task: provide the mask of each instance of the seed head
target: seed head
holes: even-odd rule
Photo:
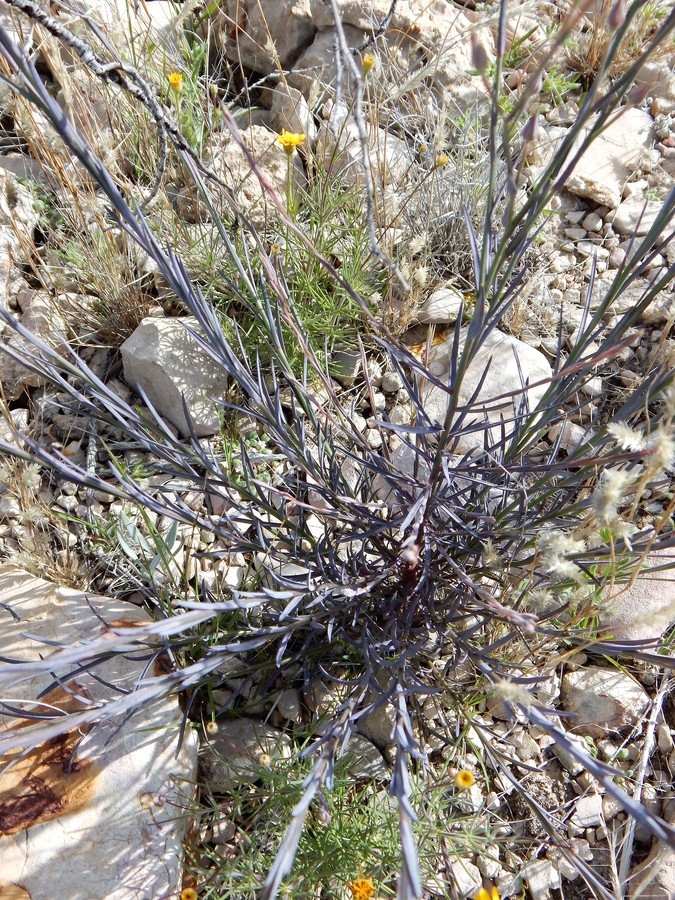
[[[578,565],[568,558],[572,554],[581,552],[587,548],[584,541],[576,539],[571,535],[555,530],[551,530],[543,533],[540,537],[538,543],[543,565],[547,572],[561,580],[570,579],[576,580],[580,578],[581,573]]]
[[[427,242],[427,236],[423,234],[415,236],[411,241],[410,240],[409,249],[411,256],[414,256],[420,253],[424,248]]]
[[[414,281],[418,286],[423,287],[427,284],[428,280],[428,268],[425,266],[420,266],[415,269],[414,276]]]
[[[629,490],[635,481],[635,474],[623,469],[616,468],[612,469],[605,469],[602,474],[600,480],[593,493],[591,502],[594,515],[599,522],[605,525],[612,525],[618,518],[618,509],[626,500],[629,494]]]
[[[653,478],[655,474],[672,469],[675,458],[675,440],[665,431],[659,430],[647,441],[647,448],[649,452],[649,457],[647,461],[647,465],[649,476]]]
[[[612,422],[607,425],[607,432],[611,435],[622,450],[638,451],[643,449],[645,445],[644,437],[639,433],[623,422]]]

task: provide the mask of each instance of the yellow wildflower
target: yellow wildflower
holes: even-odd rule
[[[375,65],[376,60],[374,56],[368,54],[363,56],[362,60],[362,64],[363,74],[366,75],[372,70]]]
[[[475,781],[474,775],[469,770],[463,769],[458,772],[455,776],[454,781],[456,788],[460,790],[465,790],[470,788],[474,785]]]
[[[187,888],[182,891],[180,896],[180,900],[197,900],[198,895],[196,890],[192,888]]]
[[[498,891],[496,887],[492,886],[490,891],[483,887],[475,894],[473,900],[500,900],[500,896]]]
[[[283,149],[289,158],[295,150],[304,143],[306,138],[305,134],[292,133],[282,129],[281,134],[277,136],[276,143]]]
[[[437,167],[444,167],[448,162],[448,156],[444,153],[440,153],[436,159],[436,163]]]
[[[371,900],[375,892],[375,888],[372,879],[368,878],[359,877],[355,881],[351,882],[348,886],[352,894],[353,900]]]
[[[174,72],[169,73],[168,78],[169,85],[172,91],[177,94],[182,91],[183,81],[183,77],[182,73],[174,71]]]

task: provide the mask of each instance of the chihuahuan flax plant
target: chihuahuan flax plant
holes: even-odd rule
[[[389,333],[331,262],[319,254],[248,156],[288,231],[354,302],[388,366],[397,371],[414,414],[409,424],[396,424],[375,411],[383,445],[375,450],[353,422],[299,316],[293,283],[251,227],[240,253],[210,200],[219,184],[198,162],[162,108],[123,67],[118,82],[131,89],[198,186],[235,269],[227,288],[269,343],[265,358],[246,347],[242,324],[234,322],[227,336],[213,307],[191,282],[181,259],[153,232],[151,212],[131,203],[129,184],[123,192],[47,91],[29,56],[0,29],[7,84],[40,111],[93,180],[107,216],[146,252],[178,299],[199,323],[191,335],[233,385],[227,396],[212,398],[226,420],[239,415],[255,422],[280,462],[272,478],[262,478],[243,439],[237,473],[229,471],[216,445],[174,437],[145,396],[146,413],[126,402],[68,346],[60,353],[30,333],[4,308],[0,314],[24,341],[3,349],[69,397],[70,409],[101,430],[111,427],[144,451],[154,472],[170,478],[153,488],[119,461],[120,448],[110,441],[84,466],[27,435],[19,445],[1,442],[2,453],[39,465],[80,486],[106,491],[124,503],[212,535],[216,554],[242,554],[258,566],[242,589],[212,592],[179,581],[145,586],[156,620],[132,631],[111,626],[105,640],[59,649],[43,661],[4,660],[0,673],[4,697],[19,682],[47,672],[63,686],[117,653],[171,661],[158,675],[146,664],[135,691],[49,719],[21,709],[22,723],[0,736],[2,750],[36,745],[62,732],[112,717],[127,716],[168,691],[184,692],[187,711],[198,708],[204,692],[220,685],[225,662],[263,666],[271,681],[293,665],[306,686],[318,673],[340,688],[340,704],[305,755],[313,761],[260,897],[274,898],[290,872],[311,804],[333,785],[334,770],[361,718],[382,707],[391,710],[394,748],[391,792],[398,802],[401,861],[399,900],[422,897],[410,774],[427,766],[414,713],[419,698],[462,694],[452,677],[459,664],[472,670],[476,685],[546,732],[652,833],[675,847],[675,830],[617,786],[614,769],[577,746],[537,698],[535,661],[560,644],[590,646],[594,605],[619,556],[639,562],[652,550],[675,546],[668,515],[651,528],[630,527],[625,510],[636,508],[643,490],[673,468],[673,449],[667,436],[675,403],[671,372],[657,360],[633,393],[567,457],[544,437],[583,408],[581,387],[632,340],[641,316],[673,276],[674,266],[648,285],[632,308],[608,320],[614,303],[644,273],[672,236],[675,193],[671,193],[650,229],[593,309],[594,271],[576,341],[567,355],[559,351],[543,397],[532,410],[524,389],[490,401],[510,409],[499,428],[486,428],[460,400],[460,387],[470,365],[523,290],[528,271],[526,261],[554,193],[562,187],[575,161],[623,106],[641,62],[674,30],[675,13],[670,14],[640,58],[607,87],[599,77],[588,89],[576,123],[535,183],[525,192],[519,187],[533,91],[546,61],[506,113],[499,104],[507,4],[501,5],[497,34],[497,58],[487,125],[490,161],[482,225],[466,224],[472,254],[475,306],[464,340],[451,340],[450,373],[442,379]],[[486,729],[474,723],[486,767],[515,783],[569,859],[568,844],[493,747]],[[222,500],[220,516],[187,504],[175,486],[176,478],[208,500]],[[425,409],[425,386],[430,383],[447,394],[447,414],[438,422]],[[415,464],[403,472],[387,448],[393,433]],[[605,71],[636,14],[631,6],[607,51]],[[610,896],[594,872],[576,858],[575,863],[598,896]],[[614,657],[629,648],[606,640],[601,653]],[[291,342],[304,353],[301,373],[291,362]],[[363,72],[342,59],[341,71],[358,82]],[[459,439],[479,435],[474,450],[458,452]],[[234,120],[225,107],[222,116],[243,148]],[[461,774],[459,787],[468,788],[472,773]],[[655,657],[631,646],[633,657]],[[365,393],[374,391],[365,367]],[[435,663],[448,658],[442,676]]]

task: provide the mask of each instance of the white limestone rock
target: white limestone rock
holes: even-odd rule
[[[19,278],[19,265],[24,259],[23,247],[31,245],[33,232],[38,220],[38,214],[34,207],[33,196],[29,190],[17,180],[16,176],[4,168],[0,168],[0,306],[8,308],[8,295],[12,290],[13,285]]]
[[[388,46],[385,52],[396,55],[398,65],[419,71],[420,66],[429,63],[429,76],[433,81],[433,89],[442,91],[445,99],[463,106],[469,106],[486,93],[481,78],[466,75],[473,69],[471,46],[471,35],[475,30],[474,17],[469,13],[457,9],[443,0],[410,0],[397,4],[384,38]],[[391,6],[390,0],[338,0],[338,10],[350,40],[357,35],[362,36],[355,40],[353,46],[361,44],[364,35],[372,33],[374,27],[385,20]],[[312,19],[320,30],[314,45],[321,39],[324,56],[334,55],[330,45],[333,40],[333,17],[331,5],[321,0],[311,0]],[[493,55],[493,40],[491,32],[484,28],[479,35],[490,60]],[[297,68],[305,67],[309,58],[304,53],[297,62]],[[324,83],[331,80],[335,71],[326,69],[323,78]],[[317,53],[314,46],[307,53]],[[332,74],[326,79],[328,70]]]
[[[369,740],[377,747],[382,749],[392,746],[394,742],[393,736],[395,723],[395,713],[392,705],[387,699],[357,720],[357,731]],[[369,701],[375,701],[376,695],[372,693],[369,697]]]
[[[657,105],[659,113],[675,112],[675,54],[671,54],[669,58],[648,61],[642,65],[636,74],[636,85],[641,86],[647,86],[649,90],[649,95],[659,101]]]
[[[272,98],[269,119],[271,129],[280,134],[284,129],[288,132],[305,134],[308,144],[312,147],[316,138],[317,130],[312,113],[306,100],[301,92],[287,84],[281,83],[272,90]]]
[[[522,878],[526,881],[529,895],[532,900],[547,900],[551,895],[551,890],[559,889],[561,885],[560,873],[548,859],[532,859],[523,869],[521,873]]]
[[[479,869],[472,863],[460,858],[456,858],[450,862],[449,868],[452,874],[452,878],[457,888],[460,897],[465,898],[471,897],[479,891],[482,886],[482,877]]]
[[[210,159],[213,170],[219,175],[232,190],[238,204],[255,227],[261,230],[272,221],[276,221],[276,207],[257,177],[251,170],[250,163],[235,140],[223,139],[218,134],[216,147],[207,147],[206,154]],[[292,188],[302,186],[306,183],[303,167],[297,152],[293,153],[289,170],[286,153],[277,143],[278,134],[263,125],[252,125],[241,130],[241,138],[258,165],[263,176],[285,207],[289,174]]]
[[[302,50],[309,45],[317,29],[310,12],[310,0],[276,0],[272,3],[250,2],[244,3],[240,0],[224,0],[219,6],[215,17],[210,17],[217,46],[224,50],[228,59],[258,73],[267,74],[282,69],[287,70],[293,66]]]
[[[228,790],[243,782],[255,781],[260,775],[261,768],[278,765],[280,760],[290,758],[290,740],[283,732],[254,719],[244,718],[222,720],[218,724],[218,731],[203,748],[201,754],[201,764],[207,780],[213,787],[222,790]]]
[[[340,129],[336,140],[332,133],[330,125],[325,122],[320,126],[317,141],[317,155],[322,155],[326,171],[332,176],[341,176],[345,184],[353,186],[363,186],[364,182],[361,145],[357,125],[350,118]],[[368,129],[368,155],[370,172],[377,189],[381,191],[390,186],[399,187],[403,185],[410,173],[413,160],[410,150],[405,141],[382,128],[378,127]]]
[[[646,235],[663,208],[663,203],[645,198],[637,195],[632,195],[620,203],[611,221],[613,229],[620,234],[629,236],[636,235],[641,236]]]
[[[675,620],[675,569],[653,571],[653,566],[675,564],[675,551],[665,550],[650,555],[645,566],[632,586],[617,584],[606,589],[599,612],[599,624],[604,637],[618,641],[641,641],[656,645],[666,630]]]
[[[576,801],[575,810],[571,818],[572,823],[577,826],[582,828],[593,827],[602,823],[603,816],[603,797],[599,794],[589,794]]]
[[[199,438],[219,432],[220,424],[219,410],[214,401],[225,397],[227,386],[227,375],[217,368],[210,356],[202,349],[188,329],[199,330],[198,322],[194,317],[166,318],[147,317],[121,347],[125,381],[136,389],[142,389],[156,410],[177,428],[183,436],[189,436],[190,430],[184,409],[184,400],[195,432]]]
[[[650,115],[642,110],[629,108],[597,137],[581,156],[567,180],[565,186],[570,192],[611,208],[616,208],[620,203],[624,184],[630,174],[638,165],[642,155],[651,142],[653,121]],[[588,128],[581,133],[572,151],[573,155],[588,133]]]
[[[649,695],[635,680],[617,670],[588,666],[579,670],[567,672],[562,681],[562,699],[564,708],[572,715],[570,722],[575,733],[598,738],[606,737],[608,731],[620,731],[634,725],[650,705]]]
[[[337,7],[342,23],[366,31],[371,31],[380,23],[384,21],[391,6],[391,0],[337,0]],[[334,28],[334,19],[330,2],[323,0],[310,0],[310,7],[312,19],[318,29],[323,30]],[[401,17],[406,15],[405,7],[420,5],[416,0],[412,0],[412,4],[409,2],[398,4],[404,10],[395,10],[392,25],[396,24],[397,28],[401,23]]]
[[[417,319],[424,324],[455,324],[464,299],[462,293],[455,287],[451,285],[445,285],[432,292],[424,301],[417,314]]]
[[[534,410],[549,386],[552,370],[545,356],[537,350],[513,337],[495,330],[490,333],[468,367],[460,387],[458,401],[460,411],[470,406],[462,423],[462,430],[473,423],[472,430],[459,436],[456,446],[456,453],[464,453],[473,448],[483,448],[485,431],[489,431],[489,441],[495,443],[500,441],[503,420],[507,440],[514,432],[513,417],[526,399],[530,413]],[[428,385],[423,396],[425,410],[432,422],[443,423],[448,407],[448,393],[435,385]],[[450,361],[453,345],[453,335],[449,334],[445,342],[433,349],[430,355],[430,371],[440,380],[447,383],[450,375]],[[467,329],[463,327],[460,339],[460,348],[464,345]],[[475,398],[471,399],[482,380],[482,385]]]
[[[629,878],[629,896],[631,900],[639,898],[646,900],[671,900],[675,895],[675,850],[657,841],[648,857],[631,871]]]
[[[360,780],[368,780],[387,781],[390,775],[390,771],[381,753],[373,743],[365,737],[359,734],[352,734],[345,754],[349,771],[353,778]]]
[[[317,32],[311,43],[302,52],[286,78],[288,84],[302,92],[307,97],[321,87],[319,94],[327,96],[336,76],[335,49],[335,38],[333,29]],[[363,43],[366,33],[345,23],[344,30],[347,45],[351,48],[356,48]]]
[[[104,27],[103,32],[115,46],[131,48],[142,57],[152,53],[161,59],[162,53],[177,57],[177,48],[181,32],[180,26],[181,10],[172,0],[155,0],[151,3],[135,3],[128,0],[84,0],[80,5],[86,14]],[[69,18],[68,25],[81,39],[91,40],[91,29],[75,15]]]
[[[143,713],[125,721],[121,716],[90,728],[83,726],[39,745],[22,758],[16,747],[4,759],[17,761],[0,775],[0,853],[2,876],[0,894],[48,898],[56,894],[76,900],[176,896],[180,893],[183,844],[189,825],[189,816],[176,813],[191,800],[189,784],[196,780],[197,735],[188,729],[179,750],[179,731],[182,715],[175,697],[146,704]],[[57,656],[60,651],[25,634],[29,633],[69,647],[112,636],[114,627],[135,627],[148,621],[147,614],[128,602],[59,587],[8,565],[0,569],[0,655],[34,662],[47,655]],[[32,711],[57,708],[74,712],[88,708],[86,699],[97,704],[120,697],[105,682],[131,691],[142,676],[148,660],[117,654],[95,666],[102,683],[83,670],[67,684],[73,695],[56,686],[38,701],[39,694],[53,683],[50,673],[6,686],[14,666],[2,663],[3,699]],[[0,715],[0,738],[9,739],[14,728],[34,723]]]
[[[20,322],[29,332],[54,349],[59,349],[63,346],[68,330],[65,314],[58,299],[43,291],[24,290],[17,296],[24,310]],[[3,352],[0,344],[0,379],[6,396],[12,399],[18,398],[27,388],[41,386],[46,380],[40,373],[31,371],[20,362]],[[8,347],[30,360],[36,357],[37,351],[30,342],[7,326],[3,332]]]

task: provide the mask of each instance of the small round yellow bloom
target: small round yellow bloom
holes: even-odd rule
[[[423,154],[427,152],[428,148],[426,143],[421,143],[419,147],[419,152]]]
[[[375,65],[376,60],[374,56],[368,54],[363,56],[362,60],[362,64],[363,74],[366,75],[372,70]]]
[[[208,734],[214,734],[218,733],[219,729],[218,724],[214,721],[210,721],[206,724],[205,729]]]
[[[460,790],[465,790],[470,788],[474,785],[475,781],[474,775],[469,770],[463,769],[458,772],[455,776],[454,781],[456,788]]]
[[[473,900],[500,900],[500,896],[498,891],[496,887],[492,886],[490,891],[483,887],[475,894]]]
[[[359,877],[355,881],[351,882],[348,886],[352,894],[353,900],[371,900],[375,893],[375,888],[372,879],[368,878]]]
[[[436,159],[436,163],[437,167],[444,167],[448,162],[448,156],[444,153],[440,153]]]
[[[183,76],[181,72],[173,72],[169,73],[168,78],[169,85],[172,91],[177,94],[182,91],[183,81]]]
[[[277,136],[276,143],[283,149],[286,154],[290,157],[295,150],[304,143],[306,138],[305,134],[292,133],[282,129],[281,134]]]
[[[187,888],[182,891],[180,896],[180,900],[197,900],[198,896],[197,891],[192,888]]]

